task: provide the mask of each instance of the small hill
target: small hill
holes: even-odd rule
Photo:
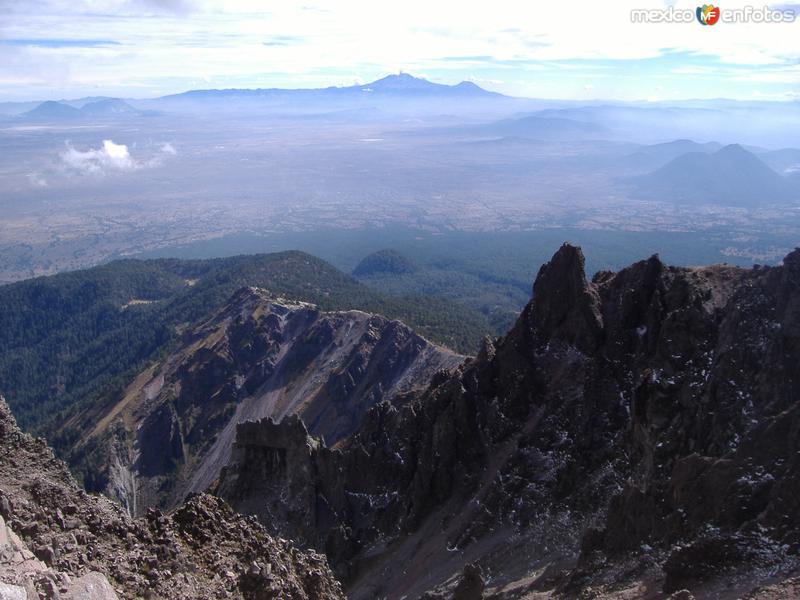
[[[67,104],[54,101],[45,101],[33,109],[23,114],[21,117],[32,120],[55,120],[76,119],[81,116],[81,111]]]
[[[607,131],[601,126],[591,123],[562,118],[551,117],[528,116],[520,118],[505,119],[484,125],[479,125],[462,129],[464,132],[497,138],[508,138],[546,140],[567,140],[588,139],[602,137]]]
[[[410,260],[398,252],[390,249],[384,249],[371,254],[362,259],[353,271],[354,277],[367,277],[378,274],[402,274],[413,273],[417,271],[417,266]]]
[[[786,202],[795,197],[790,182],[771,169],[756,156],[737,144],[726,146],[714,153],[691,152],[677,157],[656,171],[633,180],[637,197],[667,202],[682,203],[717,204],[727,206],[752,207]]]
[[[86,117],[97,118],[127,116],[135,116],[140,112],[119,98],[110,98],[85,104],[80,110],[82,116]]]

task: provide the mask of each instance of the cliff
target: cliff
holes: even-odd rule
[[[789,577],[797,574],[800,548],[800,461],[800,408],[800,249],[787,256],[782,266],[747,270],[721,265],[698,268],[669,267],[654,256],[615,273],[602,272],[587,281],[581,250],[565,244],[539,272],[530,302],[506,337],[486,342],[479,355],[453,373],[436,375],[428,388],[397,404],[383,402],[369,411],[361,428],[332,449],[307,434],[296,419],[240,425],[234,455],[216,490],[237,509],[257,516],[267,527],[323,550],[346,584],[349,598],[447,598],[471,581],[485,581],[486,597],[653,597],[687,588],[700,597],[791,597]]]
[[[456,368],[464,358],[425,340],[400,322],[359,311],[322,311],[312,304],[276,299],[263,289],[241,288],[214,316],[184,332],[181,344],[156,363],[143,370],[111,404],[83,413],[70,424],[86,433],[72,454],[72,466],[87,473],[88,486],[120,501],[133,515],[141,515],[150,507],[174,508],[188,493],[202,492],[213,483],[230,457],[237,424],[268,417],[300,416],[312,433],[334,444],[354,431],[369,408],[386,399],[401,401],[404,395],[423,387],[437,371]]]

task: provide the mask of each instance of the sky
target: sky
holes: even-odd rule
[[[485,88],[514,96],[569,99],[668,100],[723,97],[746,100],[800,100],[800,4],[772,4],[769,9],[795,11],[797,18],[791,23],[720,23],[705,27],[698,22],[632,23],[631,9],[696,10],[697,3],[679,1],[603,2],[597,0],[564,2],[521,1],[381,0],[256,0],[0,0],[0,101],[39,100],[104,95],[134,98],[153,97],[192,89],[278,87],[288,88],[359,84],[402,71],[450,85],[468,79]],[[724,2],[722,11],[748,6],[748,2]],[[763,2],[749,5],[763,9]]]

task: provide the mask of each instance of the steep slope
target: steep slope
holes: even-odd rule
[[[211,598],[329,600],[344,598],[323,557],[312,552],[301,552],[284,541],[271,538],[259,524],[234,513],[223,501],[206,495],[195,495],[170,516],[151,510],[144,519],[131,520],[120,508],[104,498],[90,496],[79,488],[62,461],[57,460],[45,443],[19,431],[4,399],[0,396],[0,595],[4,598],[82,600],[113,600],[117,598],[204,599]]]
[[[91,488],[104,491],[124,503],[133,514],[141,514],[151,506],[173,507],[189,492],[205,490],[217,477],[221,468],[229,461],[237,424],[244,421],[298,414],[314,433],[332,444],[351,434],[360,424],[366,411],[377,403],[420,389],[437,372],[456,368],[464,358],[428,342],[401,323],[359,311],[322,312],[314,305],[272,298],[266,290],[243,288],[217,313],[185,335],[183,344],[162,360],[141,371],[113,403],[99,411],[97,406],[76,416],[67,426],[87,433],[72,453],[72,462]]]
[[[726,146],[714,153],[692,152],[679,156],[652,173],[635,178],[633,182],[638,197],[668,202],[714,204],[730,206],[755,207],[777,203],[796,202],[800,199],[800,190],[765,164],[760,159],[737,144]]]
[[[207,260],[120,260],[90,269],[37,278],[0,287],[0,392],[6,395],[23,429],[45,435],[59,453],[73,445],[83,432],[62,425],[81,410],[102,403],[128,385],[131,379],[181,340],[181,334],[188,326],[212,315],[242,286],[263,287],[282,297],[315,303],[323,310],[362,310],[401,320],[425,336],[462,352],[473,352],[490,326],[478,311],[457,303],[431,297],[398,298],[369,288],[320,259],[298,251]]]
[[[349,587],[349,598],[417,598],[484,579],[491,598],[568,597],[649,597],[686,587],[706,598],[739,598],[798,572],[800,524],[797,519],[800,479],[798,398],[800,394],[800,249],[787,256],[782,267],[746,270],[725,266],[679,268],[666,266],[655,256],[616,273],[602,272],[587,282],[580,250],[565,244],[538,273],[531,301],[506,337],[485,344],[479,356],[450,376],[437,376],[427,390],[401,406],[384,403],[370,411],[363,426],[337,449],[328,449],[295,419],[240,424],[233,461],[220,478],[217,493],[272,528],[324,550]]]

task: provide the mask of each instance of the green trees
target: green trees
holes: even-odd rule
[[[412,273],[418,270],[416,265],[403,255],[393,250],[387,249],[378,251],[367,256],[362,260],[359,263],[353,271],[354,277],[362,277],[371,275],[388,273],[393,274],[401,274]]]
[[[244,286],[264,287],[276,295],[315,303],[327,310],[359,309],[402,320],[427,337],[462,352],[472,352],[489,329],[486,318],[475,310],[430,296],[404,298],[386,295],[360,283],[321,260],[298,251],[208,260],[122,260],[89,269],[0,286],[0,392],[6,396],[21,425],[67,446],[70,432],[61,430],[63,423],[87,404],[111,400],[138,371],[176,340],[182,325],[190,324],[220,308],[237,288]]]

